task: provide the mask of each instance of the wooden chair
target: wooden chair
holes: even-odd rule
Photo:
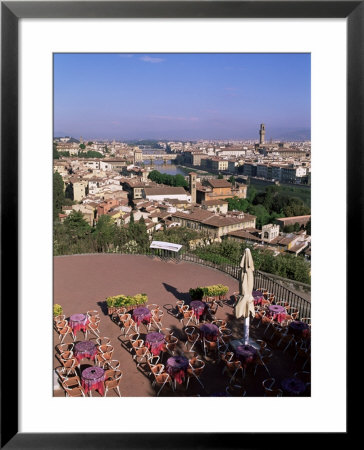
[[[105,345],[110,344],[111,340],[110,338],[106,337],[100,337],[96,339],[97,344],[100,346],[101,346]]]
[[[204,389],[204,386],[200,379],[201,376],[205,367],[205,363],[201,360],[196,358],[197,359],[193,361],[193,363],[190,362],[186,372],[187,378],[186,390],[187,388],[188,390],[189,383],[191,378],[195,378]]]
[[[194,317],[194,311],[192,310],[185,310],[183,313],[183,315],[180,321],[183,323],[183,326],[188,326],[192,319],[193,321]],[[185,324],[185,319],[187,322],[187,324]]]
[[[84,390],[82,386],[81,386],[70,388],[63,386],[66,393],[66,396],[71,397],[86,397],[85,391]]]
[[[108,391],[112,389],[116,391],[119,397],[121,397],[119,386],[122,376],[122,372],[118,370],[117,371],[113,371],[115,372],[114,377],[109,379],[105,380],[104,384],[105,386],[104,397],[106,397],[108,392]]]
[[[244,375],[243,368],[241,362],[241,361],[233,359],[229,361],[226,359],[224,360],[225,366],[222,373],[227,372],[228,375],[230,379],[230,384],[234,378],[235,380],[236,375],[240,369],[242,376]]]
[[[154,375],[154,380],[152,384],[153,387],[157,385],[157,386],[161,386],[157,394],[158,397],[160,393],[167,383],[169,384],[172,390],[174,390],[172,380],[169,374],[165,372],[161,372],[163,373],[155,374]]]
[[[226,388],[226,394],[230,397],[242,397],[246,396],[246,391],[243,386],[234,384],[229,384]]]
[[[267,378],[269,379],[265,379],[262,383],[263,388],[265,393],[264,396],[271,397],[282,397],[283,393],[282,389],[277,388],[273,388],[273,387],[275,383],[275,379],[273,378]]]
[[[187,327],[184,329],[185,335],[186,333],[187,340],[185,343],[186,349],[188,343],[192,344],[190,347],[189,351],[192,351],[194,346],[198,342],[200,338],[200,334],[198,328],[197,328],[193,326],[189,326],[191,327]]]
[[[105,344],[103,345],[99,345],[97,348],[100,353],[111,352],[115,351],[114,350],[113,346],[109,344]]]
[[[206,358],[207,354],[208,353],[212,353],[216,356],[217,356],[217,352],[218,340],[214,341],[210,341],[209,339],[205,338],[203,338],[203,345],[205,356]]]
[[[166,343],[166,350],[167,350],[169,354],[174,355],[174,353],[175,349],[178,344],[179,341],[177,337],[173,336],[169,336],[168,340]]]
[[[92,333],[98,338],[99,338],[101,333],[100,332],[99,328],[98,323],[90,322],[86,325],[85,332],[85,339],[87,339],[88,333]]]
[[[59,329],[58,328],[59,338],[62,344],[67,336],[69,335],[72,337],[73,341],[75,341],[75,337],[74,335],[71,327],[67,325],[67,326],[64,327]]]
[[[104,362],[103,367],[104,371],[105,369],[110,370],[117,370],[120,366],[120,361],[116,360],[108,360]]]

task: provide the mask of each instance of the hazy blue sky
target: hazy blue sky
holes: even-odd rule
[[[70,135],[74,137],[124,139],[146,138],[165,139],[257,139],[259,124],[266,123],[266,139],[298,138],[303,135],[310,139],[310,111],[311,105],[310,54],[54,54],[54,135]]]

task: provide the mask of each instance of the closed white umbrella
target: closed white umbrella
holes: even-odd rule
[[[250,249],[246,248],[244,253],[240,264],[239,289],[240,297],[236,305],[235,310],[235,316],[238,318],[242,317],[245,319],[244,324],[244,341],[247,345],[249,341],[249,319],[250,313],[255,314],[254,303],[254,299],[252,294],[254,283],[254,264]]]

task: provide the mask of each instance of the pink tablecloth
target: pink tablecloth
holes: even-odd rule
[[[278,321],[280,323],[284,320],[286,319],[286,315],[287,315],[286,309],[282,306],[278,305],[270,305],[268,308],[269,314],[273,319]]]
[[[78,361],[79,363],[83,358],[87,358],[93,360],[94,360],[97,353],[97,351],[96,347],[94,343],[90,341],[80,341],[82,342],[77,342],[74,347],[74,355]]]
[[[199,319],[204,312],[206,308],[206,304],[204,302],[197,300],[195,300],[190,303],[190,306],[194,313],[197,318]]]
[[[88,317],[84,314],[73,314],[75,315],[71,315],[69,320],[69,324],[72,329],[73,333],[75,334],[82,329],[85,333],[86,329],[86,326],[89,322]]]
[[[243,367],[245,367],[245,368],[251,363],[255,361],[257,357],[257,351],[253,346],[249,345],[240,345],[236,347],[236,354],[239,359],[242,363]]]
[[[87,394],[89,390],[96,389],[103,397],[104,393],[104,384],[105,372],[103,368],[97,367],[89,367],[82,371],[81,380],[82,386]]]
[[[189,365],[189,361],[186,357],[182,356],[176,356],[168,358],[167,363],[167,372],[171,377],[173,379],[179,384],[180,384],[184,381],[186,371]]]
[[[151,332],[146,335],[145,344],[150,350],[152,354],[156,356],[157,355],[162,351],[165,341],[165,337],[163,333],[157,332]]]
[[[219,333],[219,329],[216,325],[212,324],[202,324],[199,329],[203,337],[205,337],[209,340],[211,340],[216,341]]]
[[[137,324],[139,326],[141,322],[145,323],[149,323],[151,319],[152,315],[150,310],[148,308],[144,307],[138,307],[133,310],[133,319]]]

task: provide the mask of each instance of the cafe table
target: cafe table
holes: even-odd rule
[[[105,370],[100,367],[93,366],[95,367],[89,367],[83,370],[81,376],[81,383],[84,388],[86,395],[89,391],[91,396],[91,390],[97,390],[102,397],[104,394],[104,390]]]
[[[200,326],[199,329],[202,337],[206,338],[211,341],[216,341],[219,333],[219,329],[216,325],[207,323]]]
[[[288,378],[285,378],[281,383],[282,388],[285,393],[289,396],[298,396],[304,393],[306,389],[306,384],[300,379],[296,377],[292,377]]]
[[[151,311],[148,308],[144,307],[138,307],[133,310],[133,311],[132,315],[133,319],[137,324],[139,326],[141,322],[145,323],[149,323],[151,319],[152,315]]]
[[[258,355],[258,351],[252,345],[248,345],[244,344],[236,347],[235,352],[237,357],[241,362],[243,367],[245,368],[250,364],[255,361]]]
[[[205,312],[206,308],[206,304],[203,302],[199,300],[198,300],[191,301],[190,306],[190,308],[193,310],[194,314],[198,320],[199,320],[203,313]]]
[[[72,315],[71,315],[69,320],[69,324],[72,329],[74,336],[80,330],[81,330],[86,333],[86,326],[89,322],[88,317],[84,314],[74,314]]]
[[[150,349],[151,352],[154,356],[159,355],[163,348],[165,343],[165,336],[163,333],[159,332],[151,332],[146,335],[145,342],[146,347]]]
[[[80,363],[81,360],[85,358],[89,359],[94,360],[97,353],[97,349],[95,344],[93,342],[89,341],[80,341],[75,344],[74,349],[74,355],[78,362]]]
[[[262,305],[264,298],[263,294],[262,292],[257,290],[253,290],[252,294],[254,299],[254,304],[255,306],[260,305]]]
[[[290,332],[292,332],[295,336],[299,338],[302,337],[307,337],[307,336],[309,332],[309,326],[308,324],[301,321],[296,320],[291,322],[290,322],[288,326]]]
[[[171,377],[174,381],[180,384],[182,383],[185,377],[187,368],[189,367],[189,361],[186,357],[180,355],[169,357],[166,363],[166,368],[167,372]]]
[[[279,305],[269,305],[268,308],[269,315],[275,320],[276,320],[280,323],[284,320],[285,320],[287,314],[286,310],[283,306]]]

